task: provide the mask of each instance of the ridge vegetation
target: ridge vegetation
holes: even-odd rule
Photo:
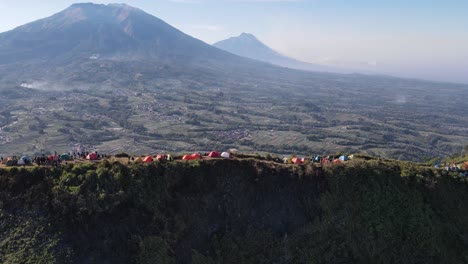
[[[311,163],[301,166],[280,164],[248,158],[244,159],[219,159],[184,162],[180,161],[129,165],[107,161],[54,168],[41,167],[0,169],[0,262],[5,263],[262,263],[463,263],[468,262],[467,246],[468,226],[467,182],[457,174],[408,162],[356,159],[343,164],[328,164],[322,168]]]

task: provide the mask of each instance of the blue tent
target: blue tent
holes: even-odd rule
[[[348,159],[348,157],[346,156],[340,156],[340,158],[339,159],[343,161],[347,161]]]
[[[21,160],[23,160],[25,164],[30,164],[32,160],[31,159],[31,158],[27,156],[23,156],[22,158],[21,156]]]

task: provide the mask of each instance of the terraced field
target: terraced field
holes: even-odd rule
[[[77,145],[110,154],[123,151],[136,154],[165,152],[204,151],[233,148],[252,153],[259,152],[308,155],[313,153],[360,152],[378,156],[401,159],[421,160],[427,157],[445,156],[461,152],[468,143],[467,124],[468,118],[464,113],[468,88],[463,85],[435,83],[381,77],[307,74],[297,79],[279,79],[275,82],[269,79],[250,77],[240,80],[233,78],[218,79],[211,76],[204,80],[159,78],[138,83],[128,88],[90,86],[86,88],[67,87],[62,90],[14,88],[12,93],[4,92],[1,106],[0,154],[7,155],[27,153],[31,155],[52,152],[72,151]],[[453,99],[449,94],[460,94]]]

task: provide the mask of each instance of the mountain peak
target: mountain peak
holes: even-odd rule
[[[285,56],[275,51],[263,43],[252,34],[243,32],[239,36],[230,38],[213,44],[216,47],[229,52],[240,56],[274,64],[279,66],[297,69],[315,71],[331,71],[327,66],[317,65],[299,61]]]
[[[257,40],[257,39],[253,34],[242,32],[244,33],[242,33],[237,37],[242,38],[248,38]]]
[[[85,2],[81,3],[77,3],[73,4],[68,8],[97,8],[101,7],[102,8],[110,8],[108,7],[115,8],[124,9],[141,10],[139,9],[134,7],[123,3],[110,3],[106,5],[107,4],[97,4],[90,2]]]
[[[230,38],[213,44],[215,46],[219,48],[240,56],[251,58],[265,62],[269,62],[269,58],[274,57],[282,57],[282,56],[267,46],[259,40],[252,34],[243,32],[239,36]]]

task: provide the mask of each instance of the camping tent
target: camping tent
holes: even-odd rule
[[[64,161],[68,161],[71,160],[71,156],[69,154],[65,153],[60,156],[60,160]]]
[[[462,166],[462,168],[464,171],[468,171],[468,161],[466,161]]]
[[[335,159],[334,158],[333,163],[342,163],[342,160],[340,159]]]
[[[192,156],[190,155],[184,155],[182,158],[182,160],[193,160]]]
[[[135,159],[134,163],[143,163],[143,160],[139,157],[136,159]]]
[[[347,161],[348,159],[348,157],[343,155],[342,157],[341,155],[339,159],[343,161]]]
[[[201,158],[200,154],[196,153],[195,153],[191,155],[184,155],[182,159],[183,160],[192,160],[201,159]]]
[[[17,165],[17,161],[15,160],[10,159],[6,162],[6,166],[16,166]]]
[[[91,154],[87,155],[86,159],[91,160],[97,160],[98,158],[97,154],[93,152],[94,153],[89,153]]]
[[[220,156],[223,158],[230,158],[230,154],[227,152],[223,152],[223,154],[222,152]]]
[[[213,158],[219,158],[220,157],[220,153],[215,151],[213,151],[209,153],[208,157]]]
[[[148,163],[149,163],[153,162],[153,158],[150,156],[146,156],[143,160],[143,162]]]
[[[295,164],[303,164],[303,160],[300,158],[295,157],[291,159],[292,163]]]
[[[167,160],[169,161],[173,161],[173,159],[172,155],[168,154],[166,157]]]
[[[22,160],[26,165],[31,164],[32,161],[30,157],[26,156],[22,156],[20,160]]]
[[[158,160],[165,160],[165,155],[163,154],[158,154],[155,159]]]
[[[17,162],[17,165],[25,165],[26,164],[24,160],[23,159],[19,159]]]

